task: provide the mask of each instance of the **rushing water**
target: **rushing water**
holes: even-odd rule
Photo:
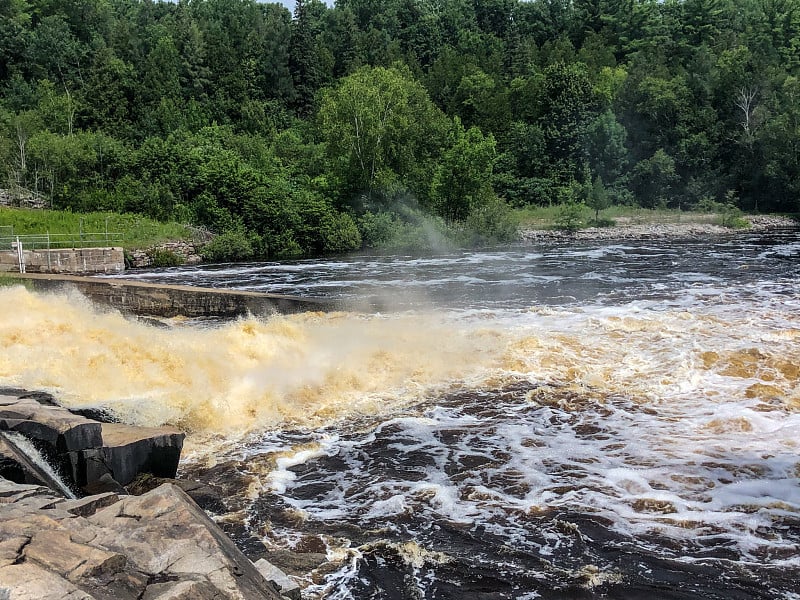
[[[240,482],[232,503],[242,508],[249,532],[239,540],[251,552],[254,539],[266,545],[270,559],[305,556],[312,567],[328,560],[304,579],[305,598],[637,598],[800,599],[800,246],[798,233],[769,237],[743,236],[715,241],[664,241],[538,246],[420,258],[396,256],[183,268],[141,273],[142,279],[338,298],[348,305],[381,307],[381,313],[312,314],[202,326],[179,323],[166,331],[94,311],[73,298],[40,298],[16,287],[0,296],[0,381],[53,390],[68,404],[105,404],[129,421],[153,424],[172,422],[191,429],[188,470]]]
[[[45,458],[32,442],[22,434],[11,431],[5,431],[0,434],[11,447],[22,456],[22,460],[28,460],[26,467],[42,477],[42,481],[54,488],[66,498],[75,500],[75,496],[61,476]]]

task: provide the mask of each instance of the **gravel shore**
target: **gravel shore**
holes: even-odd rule
[[[655,223],[632,223],[619,220],[616,226],[603,228],[587,228],[572,232],[556,230],[544,230],[530,229],[522,231],[521,240],[534,242],[564,240],[622,240],[684,238],[729,235],[758,232],[763,233],[777,230],[797,229],[800,225],[795,219],[772,215],[744,216],[750,224],[749,228],[733,229],[710,223],[695,222]]]

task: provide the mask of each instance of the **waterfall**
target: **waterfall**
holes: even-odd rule
[[[29,439],[16,432],[5,431],[0,433],[0,437],[4,437],[8,445],[14,454],[16,459],[21,463],[26,470],[30,471],[55,491],[70,499],[75,499],[76,497],[57,472],[47,461]]]

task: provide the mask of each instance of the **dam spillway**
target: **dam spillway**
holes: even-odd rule
[[[335,308],[335,303],[322,299],[297,297],[288,295],[181,285],[153,283],[122,279],[108,279],[65,275],[33,274],[10,275],[12,280],[29,286],[36,292],[61,292],[73,288],[93,302],[130,314],[168,318],[177,316],[192,317],[219,317],[228,318],[250,314],[255,315],[284,314],[311,311],[329,311]]]

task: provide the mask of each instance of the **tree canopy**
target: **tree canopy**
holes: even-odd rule
[[[295,10],[253,0],[87,0],[0,0],[0,187],[45,195],[54,206],[78,211],[105,208],[191,222],[240,237],[237,252],[249,248],[253,255],[283,256],[348,251],[371,242],[377,224],[402,223],[409,209],[461,228],[503,214],[504,207],[571,202],[580,188],[596,207],[613,203],[686,208],[734,197],[742,210],[800,211],[800,4],[794,0],[423,0],[338,0],[332,8],[318,0],[297,0]]]

